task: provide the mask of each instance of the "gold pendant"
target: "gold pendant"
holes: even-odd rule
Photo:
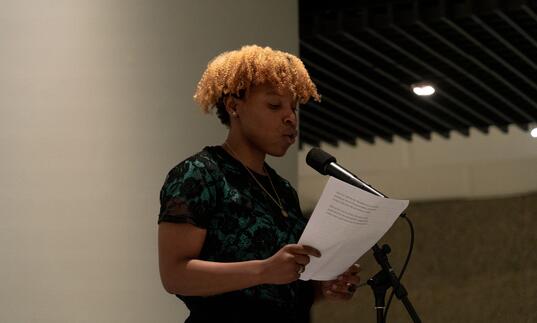
[[[283,216],[287,218],[288,217],[288,213],[283,209],[281,209],[281,212]]]

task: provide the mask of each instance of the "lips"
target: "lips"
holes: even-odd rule
[[[292,144],[295,142],[295,138],[297,137],[297,131],[290,131],[286,133],[283,135],[287,138],[288,138],[289,143]]]
[[[283,134],[286,136],[292,137],[290,138],[294,139],[297,135],[298,134],[296,130],[291,130],[286,132]]]

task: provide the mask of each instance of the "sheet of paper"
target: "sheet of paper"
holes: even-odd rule
[[[311,246],[317,248],[323,255],[319,258],[311,256],[310,262],[300,276],[300,280],[332,280],[345,271],[376,243],[377,243],[393,224],[398,217],[409,204],[409,200],[397,200],[380,197],[369,193],[337,179],[330,177],[306,227],[298,243]]]

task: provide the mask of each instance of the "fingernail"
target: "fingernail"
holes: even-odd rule
[[[336,290],[337,289],[337,285],[335,284],[334,283],[331,287],[332,290]]]

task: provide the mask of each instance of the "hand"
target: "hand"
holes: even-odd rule
[[[359,264],[354,264],[343,273],[339,275],[337,279],[329,281],[321,281],[321,292],[324,298],[328,299],[339,300],[348,300],[352,298],[356,289],[356,286],[360,283],[360,278],[357,274],[362,270]]]
[[[300,273],[304,271],[305,266],[310,262],[310,256],[320,257],[321,255],[317,249],[309,246],[294,244],[289,244],[282,247],[279,251],[269,258],[263,261],[263,265],[262,274],[264,283],[271,284],[286,284],[295,281],[300,277]]]

